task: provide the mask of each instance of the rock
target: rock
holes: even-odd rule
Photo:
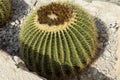
[[[97,69],[96,68],[93,72],[94,77],[97,73]]]
[[[11,25],[15,25],[15,22],[12,22]]]
[[[14,64],[17,64],[13,61],[11,56],[9,55],[7,55],[9,54],[1,50],[0,51],[0,80],[45,80],[45,79],[41,77],[37,77],[39,76],[33,74],[30,72],[23,70],[19,68],[16,68],[18,67]],[[19,59],[17,57],[13,57],[17,60]]]
[[[19,24],[19,21],[17,20],[14,22],[17,24]]]
[[[105,50],[104,55],[106,58],[110,58],[111,54],[108,50]]]
[[[99,42],[98,47],[99,49],[103,49],[103,45],[104,43],[103,42]]]

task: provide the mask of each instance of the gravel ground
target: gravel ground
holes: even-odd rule
[[[119,27],[117,22],[111,22],[111,23],[106,25],[102,20],[97,17],[94,17],[94,19],[96,23],[98,29],[99,37],[99,42],[98,40],[99,45],[97,53],[96,58],[92,64],[89,68],[88,70],[87,70],[83,73],[79,75],[78,74],[78,78],[80,78],[80,80],[116,80],[120,80],[120,79],[118,79],[118,75],[114,74],[116,70],[117,69],[113,66],[116,64],[117,58],[116,54],[117,44],[117,38],[118,34],[117,33],[118,27]],[[15,56],[20,56],[19,49],[19,38],[18,40],[19,35],[19,31],[22,23],[26,15],[31,12],[31,10],[35,9],[35,6],[39,4],[40,3],[36,1],[38,0],[10,0],[12,4],[12,8],[11,17],[10,19],[4,27],[5,28],[0,28],[0,49],[1,49],[7,52],[11,55],[12,55],[14,60],[16,61]],[[119,0],[111,0],[109,1],[115,1],[113,2],[119,4],[120,2]],[[87,1],[91,1],[89,0],[84,0]],[[110,0],[105,0],[108,1]],[[118,2],[115,2],[116,1]]]

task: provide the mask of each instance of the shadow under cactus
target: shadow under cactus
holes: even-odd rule
[[[0,49],[4,50],[5,51],[11,55],[19,55],[19,40],[18,42],[19,34],[19,30],[24,17],[25,17],[26,14],[27,16],[28,10],[28,5],[23,1],[25,0],[10,0],[11,4],[11,15],[9,21],[6,23],[7,24],[2,27],[4,28],[0,28]]]
[[[89,67],[87,71],[81,74],[83,76],[80,76],[78,80],[112,80],[114,79],[110,78],[97,70],[95,67]],[[87,76],[86,77],[86,75],[87,75]]]
[[[106,46],[107,41],[108,43],[109,38],[107,29],[106,24],[102,21],[100,21],[102,20],[96,17],[94,17],[94,19],[98,32],[98,47],[95,58],[94,59],[95,62],[97,58],[98,59],[100,56],[100,54],[101,56],[104,51]]]

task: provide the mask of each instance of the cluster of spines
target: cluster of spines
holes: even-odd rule
[[[35,12],[34,12],[30,15],[28,17],[24,23],[20,33],[21,51],[23,58],[26,64],[29,68],[30,69],[37,72],[41,75],[48,78],[52,78],[54,80],[58,78],[61,76],[65,77],[65,78],[70,75],[74,76],[77,72],[78,73],[86,67],[91,61],[95,54],[97,47],[97,33],[96,28],[92,19],[90,15],[80,8],[75,6],[73,6],[74,8],[74,13],[76,14],[75,21],[68,26],[65,30],[56,32],[49,32],[43,31],[37,28],[35,25],[36,22],[34,22],[35,17],[37,13]]]
[[[1,26],[2,25],[6,22],[10,15],[10,4],[9,0],[0,0],[0,28]]]

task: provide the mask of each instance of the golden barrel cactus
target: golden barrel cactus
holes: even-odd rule
[[[22,56],[23,59],[30,70],[35,71],[40,75],[49,79],[56,80],[61,76],[64,80],[65,79],[69,76],[74,76],[82,71],[86,66],[90,64],[91,61],[94,57],[96,52],[97,46],[97,31],[92,18],[88,13],[79,6],[77,6],[73,4],[67,3],[63,3],[53,2],[46,5],[42,6],[31,13],[25,20],[20,31],[20,49]]]
[[[10,11],[11,7],[10,9],[10,4],[9,0],[0,0],[0,27],[2,27],[2,26],[8,19],[10,15]]]

